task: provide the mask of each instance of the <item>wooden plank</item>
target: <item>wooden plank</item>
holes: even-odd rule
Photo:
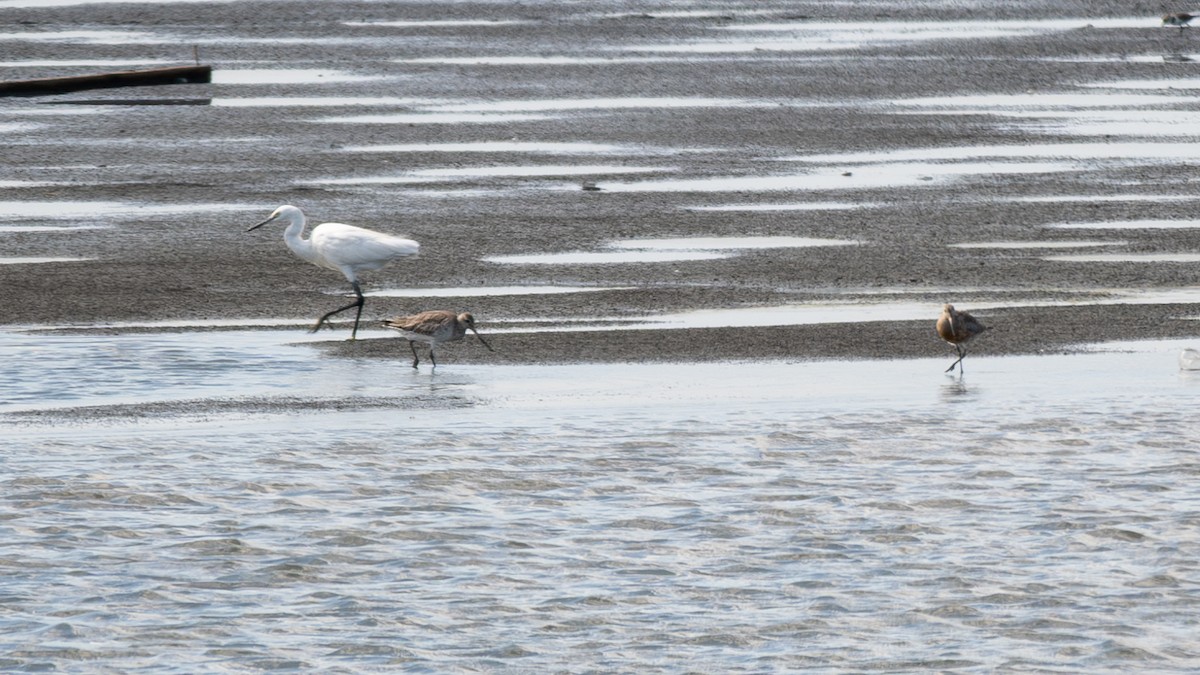
[[[211,66],[197,65],[134,71],[122,71],[79,76],[48,78],[0,82],[0,96],[23,95],[45,95],[92,89],[121,87],[189,83],[211,83]]]

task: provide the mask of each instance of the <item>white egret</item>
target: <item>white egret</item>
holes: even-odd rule
[[[392,260],[416,255],[421,247],[416,241],[340,223],[324,223],[314,227],[308,239],[302,237],[306,222],[303,212],[295,206],[284,205],[279,207],[265,220],[249,228],[248,232],[275,221],[285,221],[284,240],[293,253],[317,266],[341,272],[351,284],[356,297],[354,302],[331,311],[321,316],[311,332],[316,332],[331,316],[352,308],[357,308],[351,340],[355,338],[365,300],[360,287],[358,276],[360,272],[377,270]]]
[[[461,340],[470,328],[489,351],[494,351],[490,344],[476,330],[473,316],[466,312],[458,314],[445,310],[430,310],[413,315],[397,317],[383,322],[385,326],[399,331],[408,340],[414,356],[412,367],[416,368],[419,363],[415,342],[424,342],[430,345],[430,360],[436,368],[435,350],[437,346],[445,342]]]
[[[936,333],[945,341],[955,346],[959,358],[945,371],[949,372],[961,363],[966,354],[965,344],[971,341],[974,337],[989,329],[969,313],[957,311],[951,304],[945,304],[941,315],[936,324]]]

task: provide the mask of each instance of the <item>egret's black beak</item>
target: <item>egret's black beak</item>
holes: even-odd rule
[[[273,221],[277,217],[273,215],[267,219],[251,227],[245,232],[249,232],[254,230]]]

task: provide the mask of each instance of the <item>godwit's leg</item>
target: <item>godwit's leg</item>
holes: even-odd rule
[[[958,366],[963,360],[966,354],[965,350],[959,344],[955,344],[956,349],[959,358],[948,367],[945,372],[950,372],[954,370],[955,366]]]
[[[410,347],[414,356],[412,366],[414,369],[418,367],[419,359],[417,351],[415,345],[415,341],[409,340]]]
[[[964,359],[968,352],[967,348],[963,345],[958,345],[960,349],[960,355],[958,360],[959,364],[959,370],[960,374],[965,373],[965,363]]]
[[[430,359],[433,369],[437,367],[435,356],[435,343],[431,342],[430,345]]]
[[[358,282],[354,280],[352,287],[356,295],[356,301],[349,304],[331,311],[321,316],[315,326],[310,332],[316,332],[327,322],[330,317],[334,315],[352,308],[357,308],[356,318],[351,337],[352,340],[356,338],[356,333],[363,305],[366,303]]]

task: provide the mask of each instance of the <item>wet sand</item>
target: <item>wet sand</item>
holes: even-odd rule
[[[193,44],[216,71],[215,83],[82,92],[52,97],[0,99],[5,143],[0,202],[119,202],[126,210],[50,205],[41,214],[4,216],[1,227],[92,225],[96,229],[2,232],[3,257],[81,257],[79,262],[0,264],[4,325],[89,329],[115,322],[312,319],[339,304],[347,283],[292,256],[275,228],[244,232],[281,203],[296,204],[315,222],[340,221],[409,236],[423,243],[422,256],[364,276],[364,290],[572,286],[620,289],[552,295],[368,298],[363,322],[434,308],[472,311],[498,351],[489,354],[472,340],[445,348],[444,362],[539,363],[947,356],[953,351],[932,333],[941,303],[952,302],[997,328],[971,346],[976,355],[1068,351],[1080,342],[1200,336],[1199,308],[1187,302],[1087,304],[1114,292],[1149,292],[1196,287],[1200,266],[1185,262],[1064,262],[1045,259],[1049,253],[1174,254],[1200,252],[1200,228],[1058,229],[1051,224],[1191,218],[1197,168],[1188,158],[1153,161],[1078,157],[1069,149],[1036,160],[1070,167],[939,175],[943,159],[904,170],[872,188],[872,163],[849,157],[812,163],[796,158],[964,147],[1134,142],[1171,145],[1188,136],[1084,135],[1027,119],[899,104],[906,99],[975,95],[1104,95],[1085,83],[1192,77],[1198,39],[1145,17],[1144,25],[1107,27],[1103,20],[1133,19],[1124,3],[1018,3],[989,11],[988,21],[1080,19],[1078,27],[994,38],[871,41],[840,49],[702,51],[701,42],[750,38],[734,28],[760,23],[974,21],[971,9],[934,3],[872,5],[865,16],[852,5],[764,3],[699,16],[673,13],[658,5],[599,4],[338,3],[215,4],[109,5],[0,9],[0,16],[30,32],[93,31],[90,38],[8,41],[0,78],[17,79],[112,70],[104,66],[11,65],[46,60],[151,60],[169,66],[190,61]],[[702,309],[765,308],[828,301],[929,303],[929,318],[795,326],[520,332],[533,321],[630,320]],[[609,249],[610,242],[635,239],[748,236],[833,238],[861,242],[853,246],[741,250],[715,260],[597,264],[503,264],[488,257]],[[376,337],[350,342],[342,322],[323,347],[334,354],[408,359],[406,342]],[[954,243],[1102,240],[1103,249],[962,248]],[[639,181],[751,179],[729,189],[646,189]],[[1136,110],[1194,111],[1200,102],[1185,89],[1162,90],[1171,101]],[[446,62],[449,58],[570,57],[569,63],[488,64]],[[761,190],[757,180],[812,173],[813,184]],[[836,203],[812,210],[703,210],[703,208]],[[291,83],[284,76],[246,77],[259,69],[315,70]],[[444,145],[499,142],[531,144],[486,152]],[[489,114],[485,123],[430,117],[439,107],[455,115]],[[491,21],[483,25],[389,25],[399,21]],[[342,97],[336,106],[296,100],[301,97]],[[575,106],[498,103],[585,100]],[[595,145],[583,150],[547,150],[563,143]],[[827,172],[847,184],[816,187]],[[1020,201],[1068,195],[1074,201]],[[293,99],[250,105],[254,97]]]

